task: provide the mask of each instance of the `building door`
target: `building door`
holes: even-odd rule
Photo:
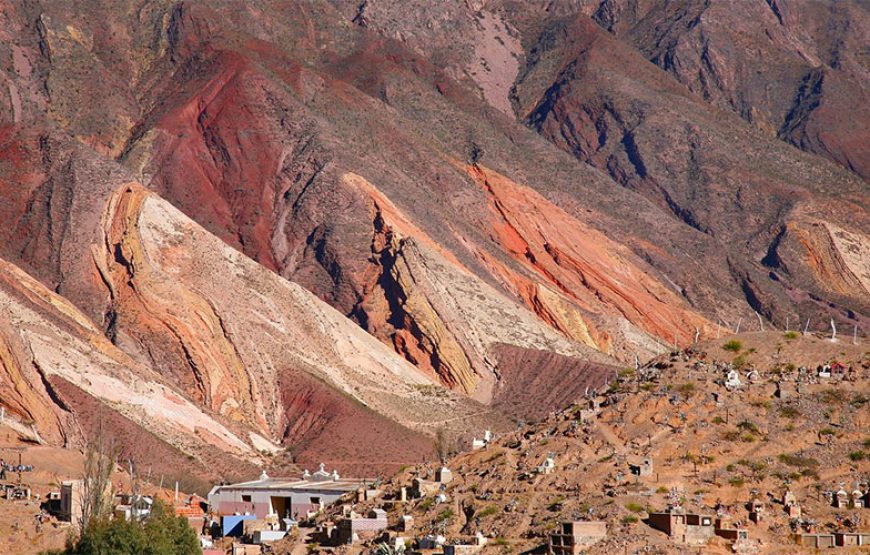
[[[272,496],[270,499],[271,504],[272,512],[278,515],[279,519],[285,518],[288,514],[288,512],[291,508],[290,499],[285,497],[280,497]]]

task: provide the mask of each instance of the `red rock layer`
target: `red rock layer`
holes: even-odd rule
[[[617,313],[646,332],[667,342],[676,340],[683,344],[693,341],[696,330],[707,333],[709,322],[692,311],[671,291],[627,260],[621,249],[603,234],[575,219],[531,189],[516,184],[494,171],[479,165],[468,167],[467,171],[490,195],[490,219],[494,239],[515,259],[576,303],[584,310],[595,313]],[[534,309],[539,304],[532,296],[523,296],[529,307]],[[520,287],[520,291],[529,292],[529,287]]]

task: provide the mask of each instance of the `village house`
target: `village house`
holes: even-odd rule
[[[258,518],[264,518],[268,515],[277,515],[281,517],[291,517],[297,521],[314,515],[325,507],[349,493],[355,493],[364,481],[357,479],[342,479],[337,472],[330,473],[325,471],[323,463],[319,470],[313,473],[305,472],[301,479],[271,478],[264,472],[258,480],[228,485],[215,486],[208,495],[208,502],[212,512],[221,515],[254,515]]]
[[[548,555],[578,555],[590,546],[605,538],[607,534],[606,521],[574,521],[562,523],[548,538]]]
[[[712,515],[686,513],[680,507],[675,507],[666,512],[651,513],[647,521],[650,526],[666,533],[674,542],[692,545],[702,545],[715,535],[714,519]]]

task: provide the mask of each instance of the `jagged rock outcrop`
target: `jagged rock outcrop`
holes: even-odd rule
[[[215,449],[240,459],[259,460],[259,455],[247,442],[186,399],[150,369],[137,363],[110,342],[88,318],[68,302],[19,269],[5,261],[0,261],[2,276],[0,295],[0,316],[2,320],[4,385],[8,382],[12,388],[4,396],[4,406],[12,417],[31,422],[42,439],[53,443],[66,442],[78,435],[73,418],[75,408],[66,405],[55,390],[59,381],[70,383],[142,427],[149,429],[162,440],[193,456],[205,449]]]

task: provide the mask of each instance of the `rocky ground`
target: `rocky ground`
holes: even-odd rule
[[[834,509],[823,494],[867,481],[870,465],[870,344],[844,339],[837,343],[818,337],[765,331],[701,343],[688,350],[661,356],[637,372],[628,368],[603,393],[601,411],[587,422],[580,421],[580,411],[588,402],[580,399],[574,407],[550,415],[543,421],[503,435],[483,449],[458,455],[447,462],[455,477],[446,487],[447,502],[437,503],[431,496],[404,504],[387,500],[415,476],[432,479],[436,465],[409,467],[386,484],[386,498],[366,505],[387,507],[392,524],[403,514],[414,516],[414,532],[397,534],[405,537],[438,532],[453,540],[472,537],[478,530],[491,539],[484,552],[518,553],[537,549],[560,521],[579,519],[606,520],[609,538],[589,553],[685,553],[687,548],[678,546],[643,522],[650,511],[663,511],[673,495],[681,499],[686,510],[715,514],[717,510],[749,529],[749,553],[803,553],[790,537],[793,530],[810,528],[819,531],[868,528],[870,509]],[[816,367],[837,360],[851,369],[844,379],[810,382],[802,394],[792,390],[801,365],[815,375]],[[804,528],[790,523],[780,499],[789,486],[803,508]],[[742,389],[729,392],[721,385],[728,363],[741,367]],[[758,524],[750,522],[746,505],[754,496],[764,502],[768,516]],[[646,457],[652,458],[654,470],[650,476],[636,477],[629,469]],[[703,548],[703,553],[731,553],[731,544],[718,537]],[[556,465],[548,475],[535,470],[550,456]],[[774,396],[777,380],[792,394],[782,398]],[[750,368],[759,372],[754,381],[745,377]]]

